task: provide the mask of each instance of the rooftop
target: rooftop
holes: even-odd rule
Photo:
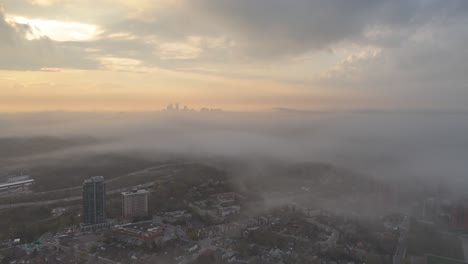
[[[83,182],[85,183],[100,182],[104,182],[104,177],[102,176],[94,176],[89,179],[87,179]]]
[[[135,190],[123,192],[122,191],[122,195],[126,196],[137,195],[145,194],[150,193],[146,190],[143,189],[139,190]]]

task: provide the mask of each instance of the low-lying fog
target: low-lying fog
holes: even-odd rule
[[[7,138],[47,136],[65,138],[89,138],[97,139],[96,143],[82,147],[74,147],[77,152],[88,151],[119,152],[169,153],[194,158],[216,157],[229,158],[253,162],[264,159],[271,159],[293,163],[306,162],[323,162],[346,168],[375,177],[392,181],[408,179],[419,180],[435,184],[443,182],[455,187],[462,187],[468,185],[468,113],[415,113],[405,112],[395,113],[373,112],[347,113],[315,113],[283,111],[264,113],[200,113],[196,112],[180,113],[157,112],[151,113],[69,113],[55,112],[27,114],[0,114],[0,138]]]

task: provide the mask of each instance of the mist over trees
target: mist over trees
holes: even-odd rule
[[[344,113],[322,113],[279,111],[264,113],[166,113],[162,112],[140,113],[76,113],[54,112],[27,114],[0,114],[0,138],[10,141],[0,151],[3,158],[16,151],[31,160],[51,157],[55,155],[89,153],[138,153],[151,156],[158,155],[162,157],[172,155],[193,159],[222,158],[246,161],[253,164],[268,160],[274,160],[285,163],[320,162],[334,165],[390,182],[416,180],[431,184],[443,184],[454,188],[467,183],[465,162],[468,157],[468,142],[465,135],[468,130],[468,118],[464,113],[366,112]],[[44,148],[39,151],[34,150],[37,143]],[[10,164],[19,159],[11,158]],[[12,144],[17,146],[15,151]]]

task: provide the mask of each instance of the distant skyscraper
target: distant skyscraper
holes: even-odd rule
[[[82,189],[82,197],[83,195],[82,204],[82,221],[83,225],[94,225],[101,224],[106,222],[105,209],[105,202],[106,190],[105,186],[104,177],[100,176],[96,176],[91,178],[84,181]]]
[[[126,192],[122,192],[123,198],[123,215],[125,219],[131,220],[137,217],[142,217],[148,215],[148,191],[144,190],[132,190],[134,191]]]

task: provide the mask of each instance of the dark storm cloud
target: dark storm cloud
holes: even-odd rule
[[[341,41],[358,37],[366,27],[375,22],[375,16],[384,1],[309,1],[305,0],[287,1],[276,0],[270,1],[222,1],[201,0],[193,2],[193,6],[197,6],[208,16],[212,16],[217,22],[225,26],[227,31],[231,31],[239,42],[240,46],[247,51],[250,56],[271,57],[300,54],[309,50],[322,49]]]
[[[260,0],[254,1],[242,0],[238,1],[220,0],[198,0],[190,1],[193,9],[199,8],[205,15],[214,19],[213,23],[221,25],[225,28],[226,32],[231,32],[251,56],[274,57],[284,55],[296,55],[312,50],[325,49],[344,41],[352,42],[367,41],[363,35],[366,31],[375,27],[385,27],[397,32],[422,27],[434,22],[445,23],[451,23],[457,17],[466,17],[468,11],[466,1],[461,0],[443,1],[433,1],[417,0],[413,1],[363,0],[354,1],[332,0],[319,0],[315,1],[301,0],[288,1],[274,0]],[[448,43],[453,40],[447,38]]]
[[[284,1],[280,0],[233,1],[225,0],[196,0],[192,1],[183,1],[183,5],[162,10],[158,9],[146,11],[143,19],[133,18],[107,24],[108,31],[116,31],[121,30],[144,36],[153,35],[161,36],[170,40],[180,40],[192,35],[211,36],[225,36],[236,42],[239,49],[251,57],[264,58],[280,57],[288,55],[292,56],[313,50],[322,50],[344,41],[354,42],[364,39],[363,33],[374,27],[389,27],[397,31],[425,25],[436,20],[444,20],[448,17],[460,15],[466,16],[466,2],[457,0],[451,1],[428,1],[420,0],[412,1],[362,0],[354,1],[332,0],[319,0],[315,1],[303,0]]]
[[[148,66],[169,67],[173,64],[159,60],[162,55],[158,53],[158,43],[146,43],[148,37],[157,38],[160,42],[186,41],[189,36],[197,36],[208,38],[223,38],[225,42],[222,52],[209,46],[200,47],[204,50],[194,63],[217,62],[235,58],[243,60],[258,59],[290,59],[307,52],[328,50],[341,43],[366,45],[370,44],[396,48],[416,30],[436,22],[448,25],[458,17],[465,18],[468,10],[466,1],[461,0],[439,1],[417,0],[413,1],[363,0],[350,1],[338,0],[294,0],[290,1],[274,0],[239,1],[219,0],[183,0],[177,5],[169,5],[164,8],[152,8],[151,2],[144,2],[145,10],[139,15],[129,17],[116,11],[123,8],[118,4],[111,8],[105,8],[107,2],[97,1],[95,9],[86,11],[87,16],[82,18],[83,8],[92,6],[88,0],[81,5],[71,3],[55,5],[51,8],[33,6],[24,1],[20,1],[20,8],[7,1],[12,9],[35,14],[41,14],[52,9],[62,11],[79,21],[98,21],[105,33],[103,39],[86,43],[66,43],[72,47],[85,46],[101,50],[100,55],[131,58],[141,60]],[[375,28],[390,29],[394,33],[384,39],[369,39],[364,33]],[[126,32],[139,38],[126,41],[105,39],[108,34]],[[217,60],[208,54],[215,53]],[[103,14],[96,16],[96,9]],[[445,39],[449,42],[458,40]]]
[[[407,107],[466,109],[468,92],[466,78],[466,61],[468,61],[468,49],[465,44],[468,40],[468,31],[466,27],[468,16],[459,14],[465,11],[446,8],[445,13],[450,12],[458,15],[440,17],[434,16],[432,20],[423,26],[413,26],[400,31],[392,30],[385,32],[380,36],[373,38],[369,42],[380,47],[382,52],[377,56],[346,61],[336,73],[318,82],[317,85],[347,89],[361,90],[370,93],[378,94],[382,98],[402,107]],[[350,72],[355,74],[350,76]]]

